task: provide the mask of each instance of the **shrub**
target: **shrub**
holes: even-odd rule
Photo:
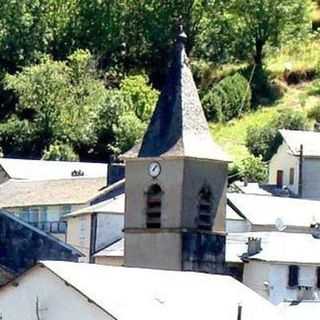
[[[122,80],[120,87],[121,91],[128,101],[128,103],[130,106],[130,110],[134,110],[137,117],[142,121],[147,121],[152,114],[157,100],[159,95],[158,91],[154,89],[148,84],[149,80],[145,75],[133,75],[135,76],[130,76]]]
[[[42,159],[44,160],[65,161],[79,161],[79,156],[75,153],[73,149],[70,145],[61,143],[60,142],[56,142],[56,143],[51,144],[47,150],[45,150]]]
[[[251,92],[247,79],[238,73],[237,73],[232,76],[228,76],[222,80],[206,94],[204,95],[202,102],[208,121],[228,121],[236,117],[239,117],[241,114],[250,109],[251,101]]]
[[[296,111],[290,110],[283,110],[261,127],[252,126],[247,129],[246,145],[250,152],[255,156],[261,156],[263,161],[269,161],[273,155],[277,150],[277,149],[282,142],[281,137],[278,132],[279,129],[304,130],[307,128],[307,119],[303,112]]]
[[[320,105],[318,105],[320,104],[316,105],[309,110],[308,111],[308,118],[314,119],[316,122],[320,122]]]
[[[261,157],[256,157],[252,155],[250,155],[250,156],[244,159],[237,165],[239,173],[241,178],[246,180],[249,182],[262,182],[266,181],[267,177],[267,167],[265,163],[264,164]]]

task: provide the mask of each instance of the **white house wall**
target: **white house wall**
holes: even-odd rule
[[[67,220],[68,225],[67,226],[67,243],[72,246],[78,250],[86,256],[80,259],[84,262],[89,262],[90,247],[91,227],[91,214],[85,214],[78,216],[72,217]]]
[[[97,219],[97,226],[96,243],[95,247],[96,251],[97,251],[103,248],[107,245],[121,238],[122,238],[122,232],[124,225],[124,216],[121,214],[98,214]]]
[[[243,283],[256,292],[267,299],[273,304],[277,305],[285,301],[293,301],[299,298],[299,288],[288,288],[288,281],[289,265],[285,264],[278,264],[269,262],[251,261],[249,263],[245,263],[244,266]],[[316,287],[316,270],[317,266],[307,265],[299,265],[299,286],[313,287],[315,294],[319,294],[319,290]]]
[[[229,233],[236,233],[247,232],[251,232],[251,225],[248,221],[244,220],[236,220],[226,219],[225,224],[226,232]]]
[[[313,159],[305,158],[303,164],[303,198],[318,200],[320,200],[320,159]]]
[[[250,288],[254,291],[259,294],[263,297],[267,299],[268,299],[268,288],[264,284],[269,282],[269,275],[270,267],[268,264],[254,261],[249,262],[251,263],[245,263],[244,265],[243,276],[243,284]]]
[[[269,184],[277,184],[277,171],[282,169],[283,173],[283,185],[285,185],[294,193],[298,194],[299,174],[299,163],[298,158],[292,155],[287,145],[284,142],[278,149],[276,154],[271,158],[269,165]],[[290,168],[294,168],[294,184],[290,186],[289,182]]]
[[[113,319],[93,303],[88,302],[86,298],[45,268],[39,267],[31,271],[24,277],[19,282],[18,286],[9,286],[0,290],[0,315],[2,320],[33,320],[37,319],[36,310],[36,302],[38,298],[38,311],[40,320],[103,320]]]

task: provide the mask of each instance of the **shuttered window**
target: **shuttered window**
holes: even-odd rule
[[[294,177],[295,171],[294,173],[294,168],[290,168],[289,175],[289,184],[292,185],[294,184]]]
[[[299,267],[295,265],[290,265],[289,267],[288,282],[288,286],[291,287],[297,287],[299,283]]]
[[[316,272],[316,285],[319,290],[320,288],[320,267],[317,267]]]
[[[212,229],[212,219],[213,221],[212,212],[212,194],[210,189],[208,186],[204,186],[199,193],[198,214],[198,228],[201,230],[208,230],[208,231]]]
[[[161,228],[161,205],[162,191],[159,185],[155,184],[150,187],[147,193],[147,199],[146,220],[146,227],[149,228]]]

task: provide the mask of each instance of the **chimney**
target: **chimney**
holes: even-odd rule
[[[107,173],[107,186],[109,186],[120,180],[124,179],[125,175],[125,165],[122,163],[111,162],[108,164]]]
[[[320,224],[318,223],[312,223],[310,226],[311,236],[312,234],[313,238],[318,239],[320,239]]]
[[[258,253],[262,250],[261,245],[261,238],[248,237],[248,247],[247,252],[248,256],[250,256],[254,255]]]

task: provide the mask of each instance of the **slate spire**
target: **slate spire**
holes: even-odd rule
[[[182,28],[177,38],[172,61],[169,70],[166,83],[161,93],[152,117],[141,143],[138,144],[122,156],[123,159],[140,158],[153,158],[157,157],[166,158],[178,158],[183,157],[205,159],[229,162],[229,158],[212,139],[199,97],[189,65],[188,58],[185,49],[185,45],[187,41],[187,37]]]

